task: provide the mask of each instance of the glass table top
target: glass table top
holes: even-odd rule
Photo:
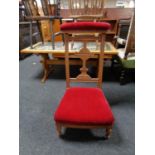
[[[65,47],[63,42],[55,42],[55,49],[52,48],[52,44],[51,42],[47,42],[41,43],[43,42],[39,42],[35,44],[34,44],[32,49],[30,46],[20,51],[21,53],[25,53],[40,54],[60,54],[65,53]],[[105,54],[110,55],[114,55],[118,54],[117,50],[116,49],[112,43],[110,42],[105,42],[104,51]],[[87,48],[91,51],[90,52],[98,54],[100,51],[100,46],[98,42],[98,47],[96,43],[97,42],[88,42],[87,44]],[[69,53],[73,53],[81,51],[80,50],[83,46],[83,42],[74,42],[74,45],[72,49],[71,48],[71,42],[69,42]]]
[[[44,43],[43,45],[41,42],[35,46],[34,44],[33,49],[34,50],[53,50],[52,47],[52,43],[50,42],[44,42]],[[71,50],[71,45],[71,41],[69,44],[69,51],[70,49],[72,52],[72,50],[77,51],[83,47],[83,43],[81,42],[74,42],[73,49]],[[94,42],[88,42],[87,44],[87,48],[90,50],[99,50],[96,45],[98,45]],[[56,42],[55,45],[55,50],[61,50],[59,51],[63,50],[64,52],[65,48],[63,42]],[[112,49],[112,45],[110,43],[106,42],[105,45],[105,50],[107,51],[111,51]],[[28,47],[28,49],[31,49],[31,47]],[[100,45],[97,46],[100,47]]]

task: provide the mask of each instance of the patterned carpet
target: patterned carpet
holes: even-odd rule
[[[133,81],[123,86],[120,86],[119,81],[117,77],[116,70],[112,72],[107,64],[104,70],[104,78],[103,89],[113,111],[115,118],[115,122],[113,130],[112,137],[108,140],[104,140],[104,130],[100,129],[89,130],[63,129],[63,135],[61,138],[57,137],[53,119],[53,115],[59,102],[65,91],[65,73],[64,66],[55,66],[55,69],[48,79],[45,84],[41,84],[40,80],[42,76],[42,67],[38,56],[32,55],[24,60],[20,61],[19,70],[20,68],[20,99],[20,122],[19,126],[20,130],[20,155],[134,155],[135,149],[135,85]],[[87,84],[84,86],[92,86],[91,84]],[[72,68],[72,72],[75,72],[74,68]],[[79,84],[83,86],[85,84]]]

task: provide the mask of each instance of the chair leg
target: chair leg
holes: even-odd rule
[[[56,125],[56,130],[59,137],[61,135],[61,131],[62,127],[59,123],[54,124]]]
[[[120,79],[120,85],[124,85],[126,82],[126,78],[125,80],[126,74],[126,70],[124,69],[122,69]]]
[[[65,45],[65,41],[64,34],[61,34],[62,36],[63,45]],[[60,18],[60,26],[62,23],[62,18]]]
[[[106,128],[106,133],[105,138],[108,139],[110,138],[112,132],[112,128],[111,127],[109,128],[110,127]]]
[[[54,51],[55,48],[55,34],[52,34],[52,47]]]
[[[37,20],[37,25],[40,35],[40,39],[41,37],[42,44],[44,44],[44,39],[42,30],[41,25],[42,24],[38,21]]]
[[[63,35],[62,33],[62,37],[63,45],[65,45],[64,33]]]

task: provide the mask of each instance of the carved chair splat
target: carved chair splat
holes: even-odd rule
[[[84,39],[84,44],[83,48],[81,48],[79,52],[71,56],[69,56],[69,38],[70,38],[69,34],[65,34],[65,59],[66,77],[66,84],[68,89],[70,86],[70,82],[96,82],[98,87],[101,88],[102,84],[103,68],[103,64],[104,58],[103,60],[104,54],[104,50],[105,34],[102,34],[97,38],[101,39],[100,52],[98,56],[98,74],[96,78],[92,78],[87,72],[88,72],[87,61],[95,55],[88,49],[86,45],[87,45],[87,41],[85,40]],[[82,67],[80,68],[80,72],[81,72],[77,77],[73,78],[70,77],[69,57],[70,59],[71,57],[78,58],[80,58],[82,61]]]
[[[71,34],[76,32],[74,31],[69,31],[65,32],[65,31],[61,33],[64,33],[65,39],[65,59],[66,79],[66,86],[67,88],[66,93],[63,98],[55,114],[55,118],[56,129],[59,136],[61,135],[61,131],[62,127],[71,128],[91,129],[94,128],[105,128],[105,133],[106,131],[105,137],[108,138],[110,137],[112,130],[114,118],[109,106],[106,101],[104,95],[102,97],[102,92],[99,88],[103,87],[102,86],[103,66],[104,51],[105,37],[105,32],[103,31],[98,31],[90,32],[93,34],[98,33],[98,39],[100,42],[100,51],[98,54],[98,73],[96,78],[92,78],[88,73],[88,68],[86,64],[87,62],[93,55],[86,45],[88,40],[85,38],[80,37],[82,42],[83,40],[84,44],[84,45],[79,51],[72,55],[69,55],[69,39]],[[101,113],[101,118],[103,115],[103,119],[107,119],[105,115],[102,113],[105,113],[107,109],[107,114],[109,115],[111,119],[109,123],[99,123],[93,124],[90,119],[90,123],[85,123],[85,122],[77,124],[76,122],[76,118],[72,121],[69,120],[73,117],[69,118],[68,116],[64,122],[63,119],[62,115],[65,114],[64,116],[68,115],[66,113],[65,115],[68,106],[74,106],[71,108],[75,109],[80,104],[84,104],[82,100],[85,100],[86,107],[88,106],[92,107],[89,104],[89,99],[87,102],[87,97],[85,96],[81,96],[84,92],[83,93],[80,91],[85,91],[85,90],[89,92],[88,94],[91,96],[95,95],[97,97],[96,99],[92,98],[95,100],[98,100],[98,98],[99,97],[99,101],[94,101],[93,100],[91,105],[96,103],[98,108],[98,104],[104,105],[105,107]],[[80,72],[81,72],[77,77],[73,78],[71,78],[70,73],[70,58],[72,58],[73,57],[80,58],[82,61],[82,67],[80,68]],[[93,82],[97,83],[97,88],[91,88],[89,91],[89,88],[83,88],[85,89],[79,88],[71,88],[70,85],[71,82]],[[76,91],[76,95],[78,95],[78,100],[79,102],[73,104],[72,102],[68,103],[69,101],[69,95],[71,98]],[[90,108],[92,112],[95,110],[99,110],[100,108],[93,109]],[[76,110],[76,115],[81,111]],[[87,115],[87,110],[86,108],[84,113]],[[90,94],[92,90],[94,93]],[[73,99],[70,100],[73,101]],[[99,102],[101,101],[102,103]],[[75,112],[74,110],[73,113]],[[82,119],[84,122],[83,118]]]

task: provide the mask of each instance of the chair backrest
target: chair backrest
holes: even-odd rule
[[[103,72],[104,50],[105,34],[103,33],[97,35],[96,39],[100,40],[100,49],[98,53],[98,54],[93,54],[87,46],[88,37],[84,35],[85,36],[79,35],[81,36],[76,36],[78,37],[78,40],[83,41],[83,47],[79,50],[80,51],[75,53],[77,54],[69,54],[69,40],[72,40],[72,36],[67,33],[64,34],[65,38],[65,60],[66,78],[66,84],[68,89],[70,86],[70,82],[93,82],[97,83],[97,85],[100,89],[102,86],[102,76]],[[72,78],[71,76],[70,78],[70,58],[77,58],[81,59],[82,63],[82,67],[80,69],[80,74],[76,77]],[[98,66],[98,70],[97,77],[93,78],[89,75],[88,74],[88,70],[87,63],[90,58],[97,58],[95,59],[99,61],[97,62]],[[94,37],[96,36],[92,36],[92,39],[89,35],[89,42],[90,40],[90,39],[94,40]],[[94,32],[97,33],[99,32]]]
[[[98,16],[103,16],[104,2],[104,0],[68,0],[69,9],[70,11],[70,16],[72,17],[79,16],[83,17],[82,16],[88,17],[87,16],[97,17]]]
[[[57,15],[56,9],[59,7],[57,5],[60,3],[59,0],[58,0],[56,4],[50,4],[50,1],[48,0],[22,0],[26,10],[26,15],[29,16],[44,16]],[[38,1],[40,5],[41,3],[40,9],[38,6]]]
[[[24,4],[26,16],[40,16],[38,9],[37,1],[35,0],[22,0],[23,4]]]
[[[124,58],[126,59],[129,53],[134,53],[135,51],[135,15],[133,15],[131,19],[130,25],[127,38],[125,49],[125,57]]]

